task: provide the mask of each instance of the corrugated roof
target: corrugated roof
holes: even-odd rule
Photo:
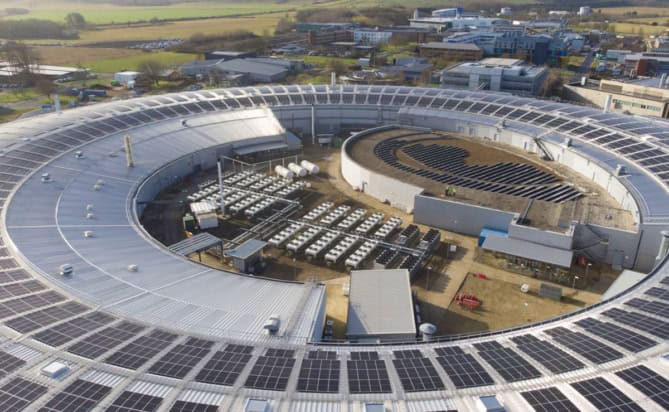
[[[390,270],[373,270],[351,271],[346,336],[360,336],[369,335],[373,336],[397,334],[412,334],[416,333],[409,275],[409,271],[405,269],[394,269]]]
[[[250,239],[233,249],[226,251],[226,255],[235,258],[242,259],[246,259],[262,250],[267,244],[267,242],[255,239]]]
[[[169,250],[182,256],[187,256],[193,253],[208,249],[215,246],[221,245],[222,240],[219,238],[207,232],[203,232],[190,237],[169,246]]]

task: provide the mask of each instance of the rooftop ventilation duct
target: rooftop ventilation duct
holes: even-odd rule
[[[432,340],[433,335],[435,334],[437,330],[436,326],[430,323],[424,323],[419,326],[419,330],[420,334],[421,335],[424,342],[428,342]]]
[[[89,230],[85,231],[84,232],[84,237],[86,238],[90,238],[94,237],[94,232]]]
[[[79,150],[75,152],[75,158],[79,159],[83,158],[83,152]]]
[[[43,173],[41,176],[41,180],[43,183],[47,183],[52,181],[51,177],[49,173]]]
[[[276,314],[272,314],[266,322],[264,323],[263,328],[267,334],[273,335],[277,333],[279,331],[280,325],[280,315]]]

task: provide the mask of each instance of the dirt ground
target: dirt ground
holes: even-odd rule
[[[413,282],[412,287],[417,293],[423,321],[434,323],[438,329],[438,334],[472,332],[498,329],[558,315],[599,301],[599,295],[615,280],[615,274],[598,277],[599,281],[589,287],[594,293],[564,288],[568,299],[561,303],[551,301],[549,305],[540,305],[537,297],[519,293],[521,283],[530,283],[535,291],[539,284],[530,278],[485,265],[475,261],[477,239],[448,232],[441,230],[442,244]],[[341,178],[339,150],[306,145],[303,157],[317,164],[321,170],[319,175],[305,179],[312,186],[305,190],[300,199],[303,206],[294,216],[299,217],[315,206],[325,201],[365,208],[371,213],[378,211],[383,212],[386,218],[397,215],[403,219],[403,227],[413,222],[412,216],[354,190]],[[306,281],[316,280],[326,285],[326,316],[334,321],[334,338],[344,338],[348,304],[348,298],[343,294],[342,285],[349,283],[348,273],[341,267],[328,267],[320,261],[308,261],[303,255],[294,258],[283,250],[269,247],[264,254],[269,267],[260,275],[283,280]],[[182,201],[207,175],[203,174],[157,196],[160,201],[147,207],[143,220],[151,233],[167,245],[184,238],[181,219],[184,208]],[[453,305],[453,299],[459,289],[471,288],[484,302],[482,309],[474,312],[465,311]],[[472,282],[466,274],[471,273],[487,273],[492,278],[483,287]],[[203,253],[202,262],[216,268],[232,269],[214,257]],[[532,317],[523,315],[526,301],[529,305],[543,306],[541,310],[532,312]],[[456,254],[448,253],[448,244],[458,245]],[[237,233],[231,228],[226,228],[219,235]],[[430,228],[418,224],[423,232]],[[497,287],[505,293],[495,293]],[[234,222],[240,226],[244,222]]]
[[[387,164],[373,154],[374,147],[381,141],[410,133],[414,135],[402,139],[413,142],[435,143],[459,147],[467,150],[470,155],[464,159],[467,164],[491,164],[501,162],[509,162],[530,164],[543,171],[553,174],[562,181],[574,183],[586,195],[580,199],[559,204],[535,200],[527,215],[531,225],[542,229],[565,232],[574,219],[600,225],[631,230],[636,230],[633,217],[629,211],[620,208],[619,204],[605,191],[568,168],[557,163],[542,160],[538,156],[491,141],[487,141],[483,144],[470,137],[437,132],[424,133],[407,130],[391,130],[366,137],[353,145],[351,156],[358,162],[372,169],[424,188],[428,192],[436,196],[442,196],[446,186],[435,181],[401,171]],[[458,188],[457,195],[450,198],[458,201],[520,213],[525,209],[529,199],[465,188]],[[398,150],[396,153],[401,161],[410,165],[426,168],[426,166],[414,161]]]

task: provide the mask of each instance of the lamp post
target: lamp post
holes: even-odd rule
[[[590,262],[588,262],[585,269],[585,279],[586,283],[587,281],[589,270],[592,265],[592,263]]]
[[[576,280],[580,279],[579,278],[578,276],[574,276],[572,284],[572,289],[575,289],[575,286]]]
[[[432,269],[432,266],[428,266],[427,269],[428,270],[427,275],[427,279],[426,290],[429,290],[430,278],[431,273]]]

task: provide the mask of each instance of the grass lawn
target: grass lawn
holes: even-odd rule
[[[602,13],[607,15],[623,17],[625,13],[636,11],[638,15],[646,15],[653,14],[669,16],[669,7],[634,7],[615,7],[601,8]],[[599,10],[600,8],[593,7],[593,12]]]
[[[39,96],[38,92],[34,89],[31,88],[27,89],[20,89],[0,92],[0,104],[15,103],[19,102],[33,99]]]
[[[328,65],[330,61],[337,60],[343,62],[346,66],[358,63],[356,62],[359,60],[355,58],[344,58],[321,56],[311,56],[306,55],[302,56],[293,56],[298,59],[303,59],[306,64],[310,64],[316,66],[323,66],[323,67]]]
[[[155,60],[167,67],[175,67],[198,58],[197,55],[191,54],[168,52],[156,52],[152,53],[144,53],[143,55],[120,58],[113,58],[95,61],[85,65],[95,73],[112,73],[123,70],[135,70],[141,62],[148,60]]]

